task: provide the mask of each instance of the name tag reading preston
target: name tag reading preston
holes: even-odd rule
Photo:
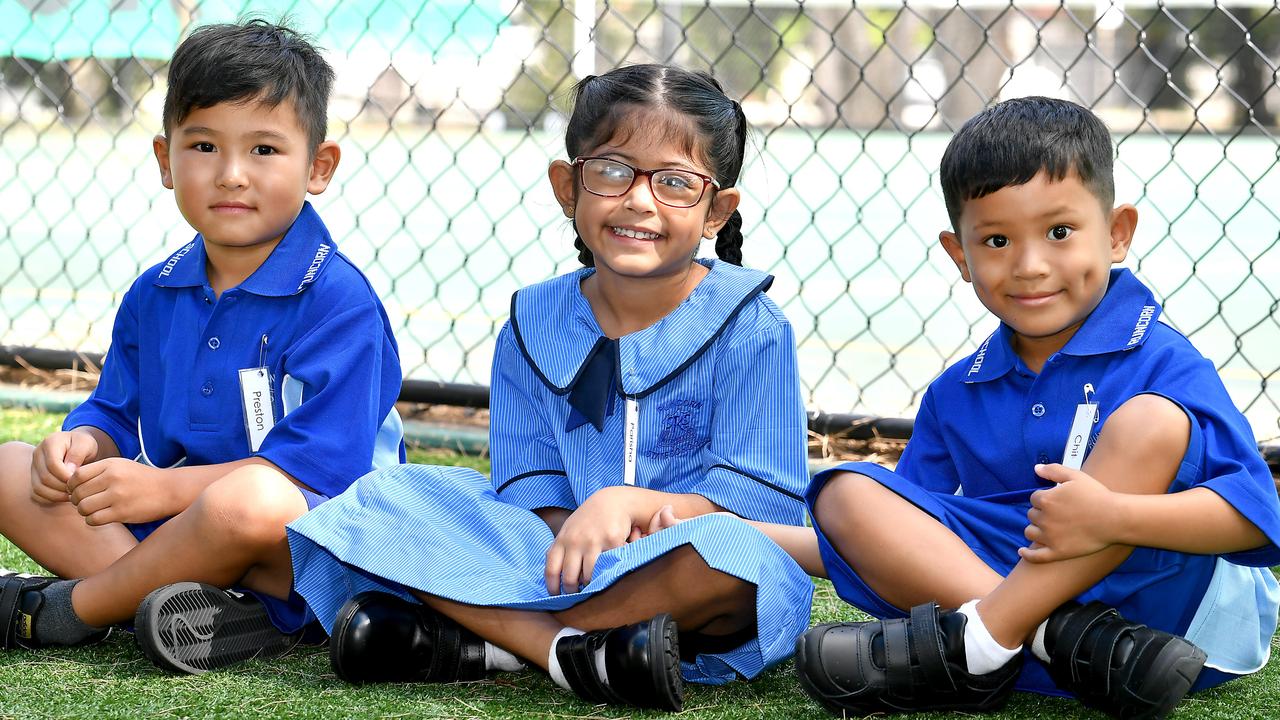
[[[269,371],[266,367],[239,369],[239,375],[245,424],[251,452],[257,452],[266,436],[273,427],[275,420],[271,397],[271,387]]]

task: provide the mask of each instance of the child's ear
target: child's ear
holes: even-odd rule
[[[573,217],[577,196],[575,170],[573,165],[563,160],[554,160],[548,168],[548,178],[557,201],[561,205],[564,215],[569,218]]]
[[[722,227],[730,218],[741,202],[741,192],[736,188],[728,188],[715,192],[707,217],[704,223],[703,234],[705,238],[714,238]]]
[[[341,152],[337,143],[332,141],[324,141],[316,148],[311,161],[310,173],[307,185],[307,192],[316,196],[325,191],[333,178],[341,158]]]
[[[1132,204],[1125,204],[1117,207],[1111,211],[1110,227],[1111,261],[1115,263],[1123,261],[1126,257],[1136,229],[1137,219],[1137,210]]]
[[[965,282],[972,282],[971,276],[960,240],[957,234],[953,232],[944,230],[939,233],[939,241],[948,255],[956,265],[962,277]]]
[[[173,185],[168,152],[169,147],[167,139],[163,134],[158,134],[153,139],[153,152],[159,167],[162,183],[165,188],[172,190],[174,186]]]

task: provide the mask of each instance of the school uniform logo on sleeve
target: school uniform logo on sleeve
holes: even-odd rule
[[[662,418],[662,426],[656,447],[642,452],[647,458],[658,459],[688,455],[698,450],[706,444],[707,440],[699,431],[697,424],[703,406],[702,402],[691,399],[675,399],[659,405],[658,410]]]

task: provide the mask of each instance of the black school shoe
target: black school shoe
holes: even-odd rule
[[[820,625],[810,629],[798,639],[795,663],[801,685],[812,698],[836,716],[861,716],[873,713],[934,710],[991,711],[999,708],[1007,701],[1022,666],[1022,653],[991,673],[979,675],[968,673],[964,647],[964,630],[968,617],[954,610],[941,610],[934,602],[912,608],[910,618]]]
[[[484,641],[479,637],[423,604],[409,601],[387,593],[368,591],[354,596],[341,607],[336,617],[329,643],[331,665],[338,677],[351,683],[386,682],[452,682],[478,680],[486,676]]]
[[[182,582],[161,587],[149,594],[140,605],[135,616],[135,637],[145,656],[161,669],[176,673],[199,674],[252,659],[268,659],[282,656],[298,644],[304,632],[284,634],[273,625],[263,604],[252,596],[233,593],[204,583]]]
[[[1126,620],[1114,609],[1096,601],[1083,605],[1071,602],[1060,607],[1049,617],[1044,644],[1050,657],[1049,673],[1059,687],[1075,694],[1086,705],[1123,719],[1165,718],[1194,685],[1206,659],[1204,652],[1183,638]]]
[[[40,591],[60,579],[56,577],[30,575],[0,568],[0,650],[19,648],[34,649],[46,646],[34,634],[35,619],[46,601]],[[105,628],[75,644],[81,646],[99,642],[109,636],[110,628]]]
[[[677,625],[669,614],[663,613],[649,620],[629,625],[562,637],[556,642],[555,651],[561,671],[576,694],[592,703],[626,704],[644,708],[678,711],[682,709],[684,684],[681,672]],[[602,647],[604,651],[607,684],[596,672],[595,653]]]

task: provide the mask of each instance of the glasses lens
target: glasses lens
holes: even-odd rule
[[[620,195],[626,193],[631,186],[634,178],[634,172],[627,166],[617,162],[605,159],[589,159],[582,164],[582,181],[584,186],[588,191],[605,196]]]
[[[653,174],[651,180],[651,186],[655,196],[659,201],[675,207],[688,207],[696,204],[701,197],[705,181],[700,177],[690,173],[677,170],[663,170]]]

